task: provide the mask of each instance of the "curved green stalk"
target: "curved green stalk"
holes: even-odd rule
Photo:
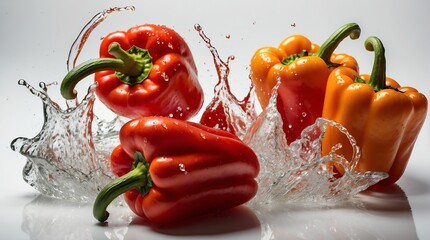
[[[318,50],[314,55],[319,57],[322,59],[329,65],[331,64],[330,59],[331,56],[342,40],[346,38],[348,35],[352,39],[356,39],[360,37],[361,30],[358,24],[354,23],[350,23],[341,27],[336,31],[322,44]]]
[[[77,66],[67,73],[63,80],[60,88],[62,96],[66,99],[72,99],[76,98],[76,92],[74,89],[78,82],[90,75],[97,72],[105,70],[115,70],[118,78],[125,84],[135,84],[140,83],[147,78],[152,68],[152,58],[149,53],[148,50],[139,48],[134,46],[127,51],[123,50],[117,42],[112,42],[109,46],[108,52],[117,58],[102,58],[89,60]]]
[[[372,37],[367,38],[365,42],[365,48],[369,51],[374,51],[375,55],[374,58],[374,62],[370,78],[368,84],[376,91],[382,90],[387,88],[386,81],[386,66],[385,49],[380,39],[374,36],[370,36]]]
[[[144,157],[142,153],[136,152],[134,157],[135,157],[134,169],[119,178],[116,179],[104,187],[99,193],[94,203],[93,208],[93,215],[97,220],[101,222],[105,222],[109,216],[109,214],[106,209],[112,201],[122,194],[130,190],[136,189],[140,191],[143,195],[147,193],[152,184],[149,175],[149,166]]]

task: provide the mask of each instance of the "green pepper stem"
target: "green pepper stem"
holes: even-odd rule
[[[327,64],[327,65],[331,65],[330,58],[334,51],[338,46],[342,40],[346,38],[348,35],[352,39],[358,39],[360,35],[361,31],[361,30],[358,24],[354,23],[350,23],[341,27],[336,31],[322,44],[318,50],[314,55],[315,56],[319,57],[324,60]]]
[[[109,216],[109,213],[107,212],[107,208],[112,201],[122,194],[130,190],[136,189],[139,190],[142,188],[150,187],[151,181],[149,177],[148,168],[148,164],[143,156],[141,152],[136,152],[135,157],[134,169],[129,172],[121,177],[114,180],[103,188],[99,193],[94,203],[93,208],[93,215],[97,220],[101,222],[105,222]]]
[[[77,94],[74,89],[78,82],[90,75],[97,72],[105,70],[115,70],[118,78],[125,84],[135,84],[140,83],[147,78],[152,68],[152,58],[147,50],[133,46],[127,51],[123,50],[117,42],[113,42],[109,45],[108,52],[117,58],[106,58],[92,59],[80,64],[67,73],[63,80],[60,88],[62,96],[66,99],[75,99]]]
[[[386,66],[385,49],[380,39],[374,36],[366,38],[365,44],[365,48],[369,51],[374,51],[375,55],[374,58],[374,62],[370,78],[368,83],[375,91],[379,91],[387,88],[386,81]]]

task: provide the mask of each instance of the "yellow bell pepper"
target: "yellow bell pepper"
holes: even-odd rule
[[[350,68],[339,67],[331,73],[328,80],[322,117],[341,123],[356,140],[361,150],[361,156],[355,170],[362,172],[371,171],[386,172],[390,174],[388,178],[380,182],[381,186],[394,183],[402,176],[412,152],[415,142],[425,120],[428,102],[425,96],[412,87],[402,87],[393,79],[386,77],[386,67],[385,50],[381,41],[376,37],[369,37],[365,42],[366,49],[375,52],[375,60],[371,75],[360,75]],[[336,152],[350,160],[352,155],[352,149],[347,138],[337,130],[332,127],[328,127],[323,139],[322,148],[323,154],[327,154],[336,143],[341,143],[343,147]],[[340,166],[335,164],[335,168],[341,175],[345,170]]]

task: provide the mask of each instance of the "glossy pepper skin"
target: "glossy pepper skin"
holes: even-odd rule
[[[63,98],[72,99],[76,97],[74,90],[75,85],[83,78],[94,73],[97,84],[96,93],[101,102],[117,114],[125,117],[132,118],[155,115],[162,116],[169,116],[180,119],[189,119],[197,113],[203,104],[203,92],[198,80],[197,70],[190,50],[184,39],[172,29],[159,25],[147,24],[133,27],[126,31],[119,31],[108,34],[102,41],[100,47],[100,58],[87,61],[79,65],[68,73],[64,79],[61,88]]]
[[[360,29],[358,25],[354,23],[350,23],[343,26],[331,35],[321,47],[313,43],[307,38],[301,35],[293,35],[288,37],[281,42],[278,47],[263,47],[256,51],[251,61],[250,66],[251,71],[250,76],[252,83],[254,84],[257,97],[263,109],[267,106],[274,86],[280,81],[280,84],[277,90],[277,108],[283,120],[283,129],[286,135],[288,145],[298,138],[304,128],[314,123],[317,118],[321,118],[327,80],[330,73],[336,66],[344,66],[358,71],[358,66],[357,61],[353,57],[346,54],[334,54],[333,52],[340,42],[349,35],[353,39],[359,38],[360,33]]]
[[[222,130],[214,129],[200,124],[164,117],[145,117],[132,120],[124,125],[120,132],[120,145],[113,150],[111,157],[111,164],[113,172],[120,177],[101,191],[94,205],[94,216],[99,220],[104,222],[107,218],[106,207],[112,199],[124,192],[126,202],[133,212],[157,224],[172,223],[197,216],[217,212],[243,204],[252,198],[257,193],[257,183],[255,179],[259,171],[259,163],[254,152],[234,135]]]
[[[427,98],[412,87],[402,87],[394,80],[385,76],[386,67],[384,49],[381,41],[375,37],[369,37],[365,43],[368,50],[375,51],[375,61],[371,75],[359,75],[354,70],[346,68],[339,68],[333,71],[328,80],[323,113],[323,117],[337,122],[343,125],[355,139],[361,150],[361,157],[355,169],[360,172],[372,171],[385,172],[389,174],[388,178],[380,182],[381,186],[394,183],[400,178],[404,171],[418,135],[426,117],[427,107]],[[347,159],[351,159],[352,151],[350,144],[344,135],[332,128],[328,127],[323,139],[322,149],[324,154],[328,153],[334,144],[341,143],[343,147],[336,151],[339,154],[344,155]],[[343,175],[344,170],[339,166],[335,165],[336,169]]]

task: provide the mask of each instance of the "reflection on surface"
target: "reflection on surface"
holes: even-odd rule
[[[92,205],[72,203],[50,198],[40,195],[34,199],[23,208],[23,215],[22,230],[29,235],[31,239],[55,240],[68,239],[107,239],[112,240],[143,239],[188,239],[193,236],[202,239],[260,239],[264,240],[281,239],[418,239],[408,199],[402,189],[397,184],[387,188],[367,190],[351,201],[333,206],[308,206],[301,204],[289,204],[282,207],[262,211],[243,206],[217,214],[174,225],[159,227],[152,226],[142,219],[134,216],[127,207],[113,207],[109,209],[110,215],[107,223],[100,226],[92,216]]]
[[[223,235],[223,239],[237,239],[237,237],[249,239],[260,239],[260,224],[258,219],[252,210],[245,206],[241,206],[224,212],[199,218],[195,220],[174,225],[161,227],[153,226],[141,218],[137,217],[126,207],[115,207],[109,209],[110,215],[107,224],[100,224],[92,217],[92,206],[88,204],[81,204],[47,197],[43,195],[39,195],[24,207],[23,214],[22,230],[30,236],[30,239],[56,240],[67,239],[92,239],[96,240],[103,239],[115,240],[132,239],[139,239],[145,237],[148,239],[169,239],[173,237],[182,237],[187,240],[190,236],[202,236],[198,238],[203,240],[205,236],[213,238],[210,236]]]
[[[140,239],[144,237],[148,237],[151,239],[187,239],[191,238],[202,239],[221,239],[226,240],[230,239],[235,240],[242,239],[251,240],[255,239],[256,240],[260,239],[260,224],[259,220],[253,211],[249,208],[245,206],[240,206],[235,208],[215,214],[204,216],[199,218],[173,225],[161,226],[150,226],[145,220],[136,217],[132,222],[126,235],[125,239]],[[149,233],[143,231],[149,229]]]
[[[410,206],[404,191],[397,184],[383,189],[378,189],[368,190],[360,194],[352,201],[334,206],[305,206],[298,204],[289,204],[286,208],[278,209],[272,209],[266,213],[258,214],[262,223],[262,240],[275,239],[418,239]]]
[[[87,204],[81,204],[47,197],[43,195],[39,195],[24,207],[23,214],[22,230],[30,236],[30,239],[39,240],[83,239],[123,239],[127,231],[127,227],[132,219],[132,214],[124,208],[118,207],[111,211],[111,217],[113,221],[109,227],[100,232],[94,231],[94,227],[96,226],[96,222],[92,216],[92,206]]]
[[[423,177],[420,178],[419,176],[411,174],[407,175],[403,175],[400,181],[407,191],[407,195],[410,197],[415,196],[422,196],[427,194],[430,193],[430,182],[426,181],[423,181]],[[422,159],[423,162],[429,162],[430,159]]]

